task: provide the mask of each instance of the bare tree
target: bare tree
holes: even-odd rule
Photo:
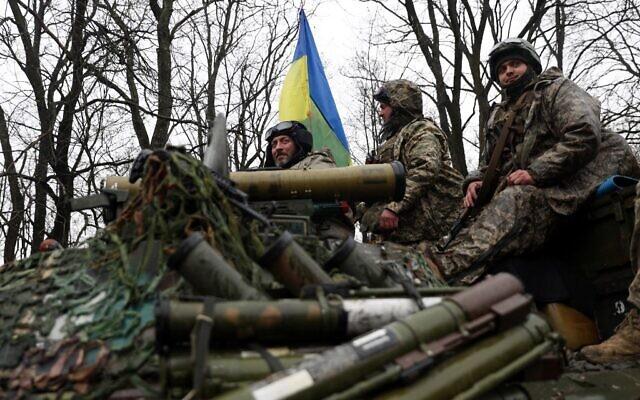
[[[514,27],[512,23],[517,13],[522,12],[518,8],[519,1],[494,2],[486,0],[468,1],[427,1],[418,5],[412,0],[401,1],[396,4],[378,0],[370,0],[381,8],[398,24],[391,32],[387,43],[407,47],[407,52],[420,52],[429,70],[416,72],[427,84],[426,93],[436,107],[440,126],[447,136],[453,164],[462,173],[467,174],[464,140],[469,141],[469,131],[476,127],[477,139],[473,142],[482,152],[484,144],[484,126],[489,114],[491,82],[487,74],[484,63],[487,51],[486,45],[510,36],[531,37],[537,30],[543,17],[550,7],[546,1],[538,0],[531,4],[526,21],[522,26]]]
[[[375,16],[370,23],[366,38],[366,48],[357,52],[348,65],[342,69],[342,74],[354,82],[355,92],[352,100],[355,104],[351,109],[346,122],[357,135],[351,138],[352,159],[357,163],[363,164],[367,155],[377,151],[381,138],[381,132],[376,101],[374,101],[373,96],[383,83],[389,79],[387,66],[389,62],[383,46],[378,46],[374,39]]]
[[[15,259],[16,247],[18,240],[21,226],[24,220],[25,200],[19,182],[13,151],[9,137],[9,132],[6,121],[4,111],[0,106],[0,144],[2,149],[5,174],[10,196],[9,202],[12,206],[8,220],[4,214],[0,214],[3,222],[2,226],[7,229],[3,233],[5,240],[4,254],[3,254],[5,262],[13,261]]]
[[[187,150],[198,153],[204,145],[207,129],[216,111],[227,113],[234,152],[232,159],[235,169],[258,164],[263,156],[261,133],[275,117],[274,103],[278,86],[289,63],[297,30],[296,11],[290,0],[280,0],[266,3],[252,0],[207,1],[194,5],[173,0],[141,2],[126,0],[109,0],[61,2],[10,0],[11,17],[0,21],[0,59],[19,79],[1,78],[7,84],[2,95],[8,110],[6,123],[0,122],[0,136],[4,157],[0,183],[1,219],[7,222],[0,231],[5,260],[11,260],[28,245],[34,251],[47,233],[65,245],[74,243],[99,225],[99,213],[70,214],[69,198],[98,191],[101,178],[110,174],[123,174],[140,147],[162,147],[170,139],[192,145]],[[79,222],[73,230],[71,225],[73,218]]]
[[[640,114],[640,103],[637,95],[640,83],[640,64],[638,60],[640,53],[640,19],[639,2],[635,0],[622,1],[604,0],[555,0],[555,15],[544,21],[535,34],[535,38],[542,39],[543,51],[548,51],[551,59],[564,70],[565,74],[602,100],[603,106],[602,118],[604,125],[624,133],[629,143],[638,145]]]
[[[3,41],[7,45],[8,57],[13,59],[27,78],[38,115],[39,135],[33,145],[39,149],[35,164],[35,207],[31,245],[35,250],[44,238],[47,210],[47,197],[52,198],[55,204],[56,214],[50,235],[66,245],[69,230],[70,216],[68,201],[73,195],[73,176],[69,168],[68,159],[74,114],[82,84],[83,74],[82,60],[85,43],[84,33],[86,22],[87,4],[86,0],[77,0],[70,10],[71,20],[55,21],[59,36],[55,35],[44,20],[51,13],[53,19],[61,15],[51,2],[37,1],[29,5],[17,0],[10,0],[9,5],[13,15],[12,21],[17,32],[4,30]],[[57,183],[57,191],[49,185],[50,178],[46,175],[50,166],[55,171]],[[24,57],[17,53],[15,49],[9,47],[18,36],[21,43]],[[53,53],[42,44],[53,41],[58,47]],[[55,125],[59,114],[62,114],[57,129]]]

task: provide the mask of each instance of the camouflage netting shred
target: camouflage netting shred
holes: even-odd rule
[[[35,392],[56,397],[103,397],[119,389],[135,387],[157,396],[145,381],[147,371],[157,371],[153,343],[154,305],[158,293],[169,294],[181,293],[186,284],[165,266],[167,258],[190,232],[199,231],[244,275],[255,283],[258,272],[252,259],[264,249],[253,224],[243,224],[240,215],[228,202],[207,171],[199,162],[179,152],[156,151],[147,159],[141,192],[124,211],[120,217],[97,236],[88,240],[79,248],[36,254],[20,262],[0,267],[0,393],[0,397],[32,396]]]

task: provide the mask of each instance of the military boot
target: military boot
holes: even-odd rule
[[[607,340],[597,345],[585,346],[580,353],[585,359],[591,362],[599,364],[615,363],[636,360],[640,360],[640,313],[634,307],[627,315],[621,324],[617,327],[614,335]]]

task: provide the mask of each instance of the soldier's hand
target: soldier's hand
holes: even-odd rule
[[[467,188],[466,194],[463,200],[463,204],[465,208],[473,207],[476,200],[478,196],[478,192],[482,185],[482,181],[474,181],[469,184]]]
[[[535,185],[535,181],[531,176],[528,171],[520,169],[513,172],[507,177],[507,184],[511,186],[512,185]]]
[[[398,222],[399,218],[398,218],[397,214],[390,210],[385,208],[382,212],[379,218],[378,225],[378,229],[382,231],[392,231],[398,228]]]

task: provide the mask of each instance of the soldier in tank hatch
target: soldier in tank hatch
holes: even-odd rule
[[[283,121],[268,129],[265,135],[265,139],[267,143],[265,161],[263,167],[276,167],[293,170],[318,169],[333,168],[337,166],[329,149],[325,148],[317,151],[312,151],[313,145],[313,136],[302,123],[295,121]],[[346,207],[346,211],[343,215],[327,217],[319,221],[314,221],[317,234],[324,238],[344,239],[353,235],[354,229],[352,220],[353,214],[350,208]]]
[[[309,168],[316,169],[337,167],[329,148],[325,148],[319,151],[312,151],[313,143],[313,136],[307,129],[304,124],[297,121],[283,121],[267,130],[265,137],[267,144],[264,167],[279,167],[285,169],[305,169]]]

